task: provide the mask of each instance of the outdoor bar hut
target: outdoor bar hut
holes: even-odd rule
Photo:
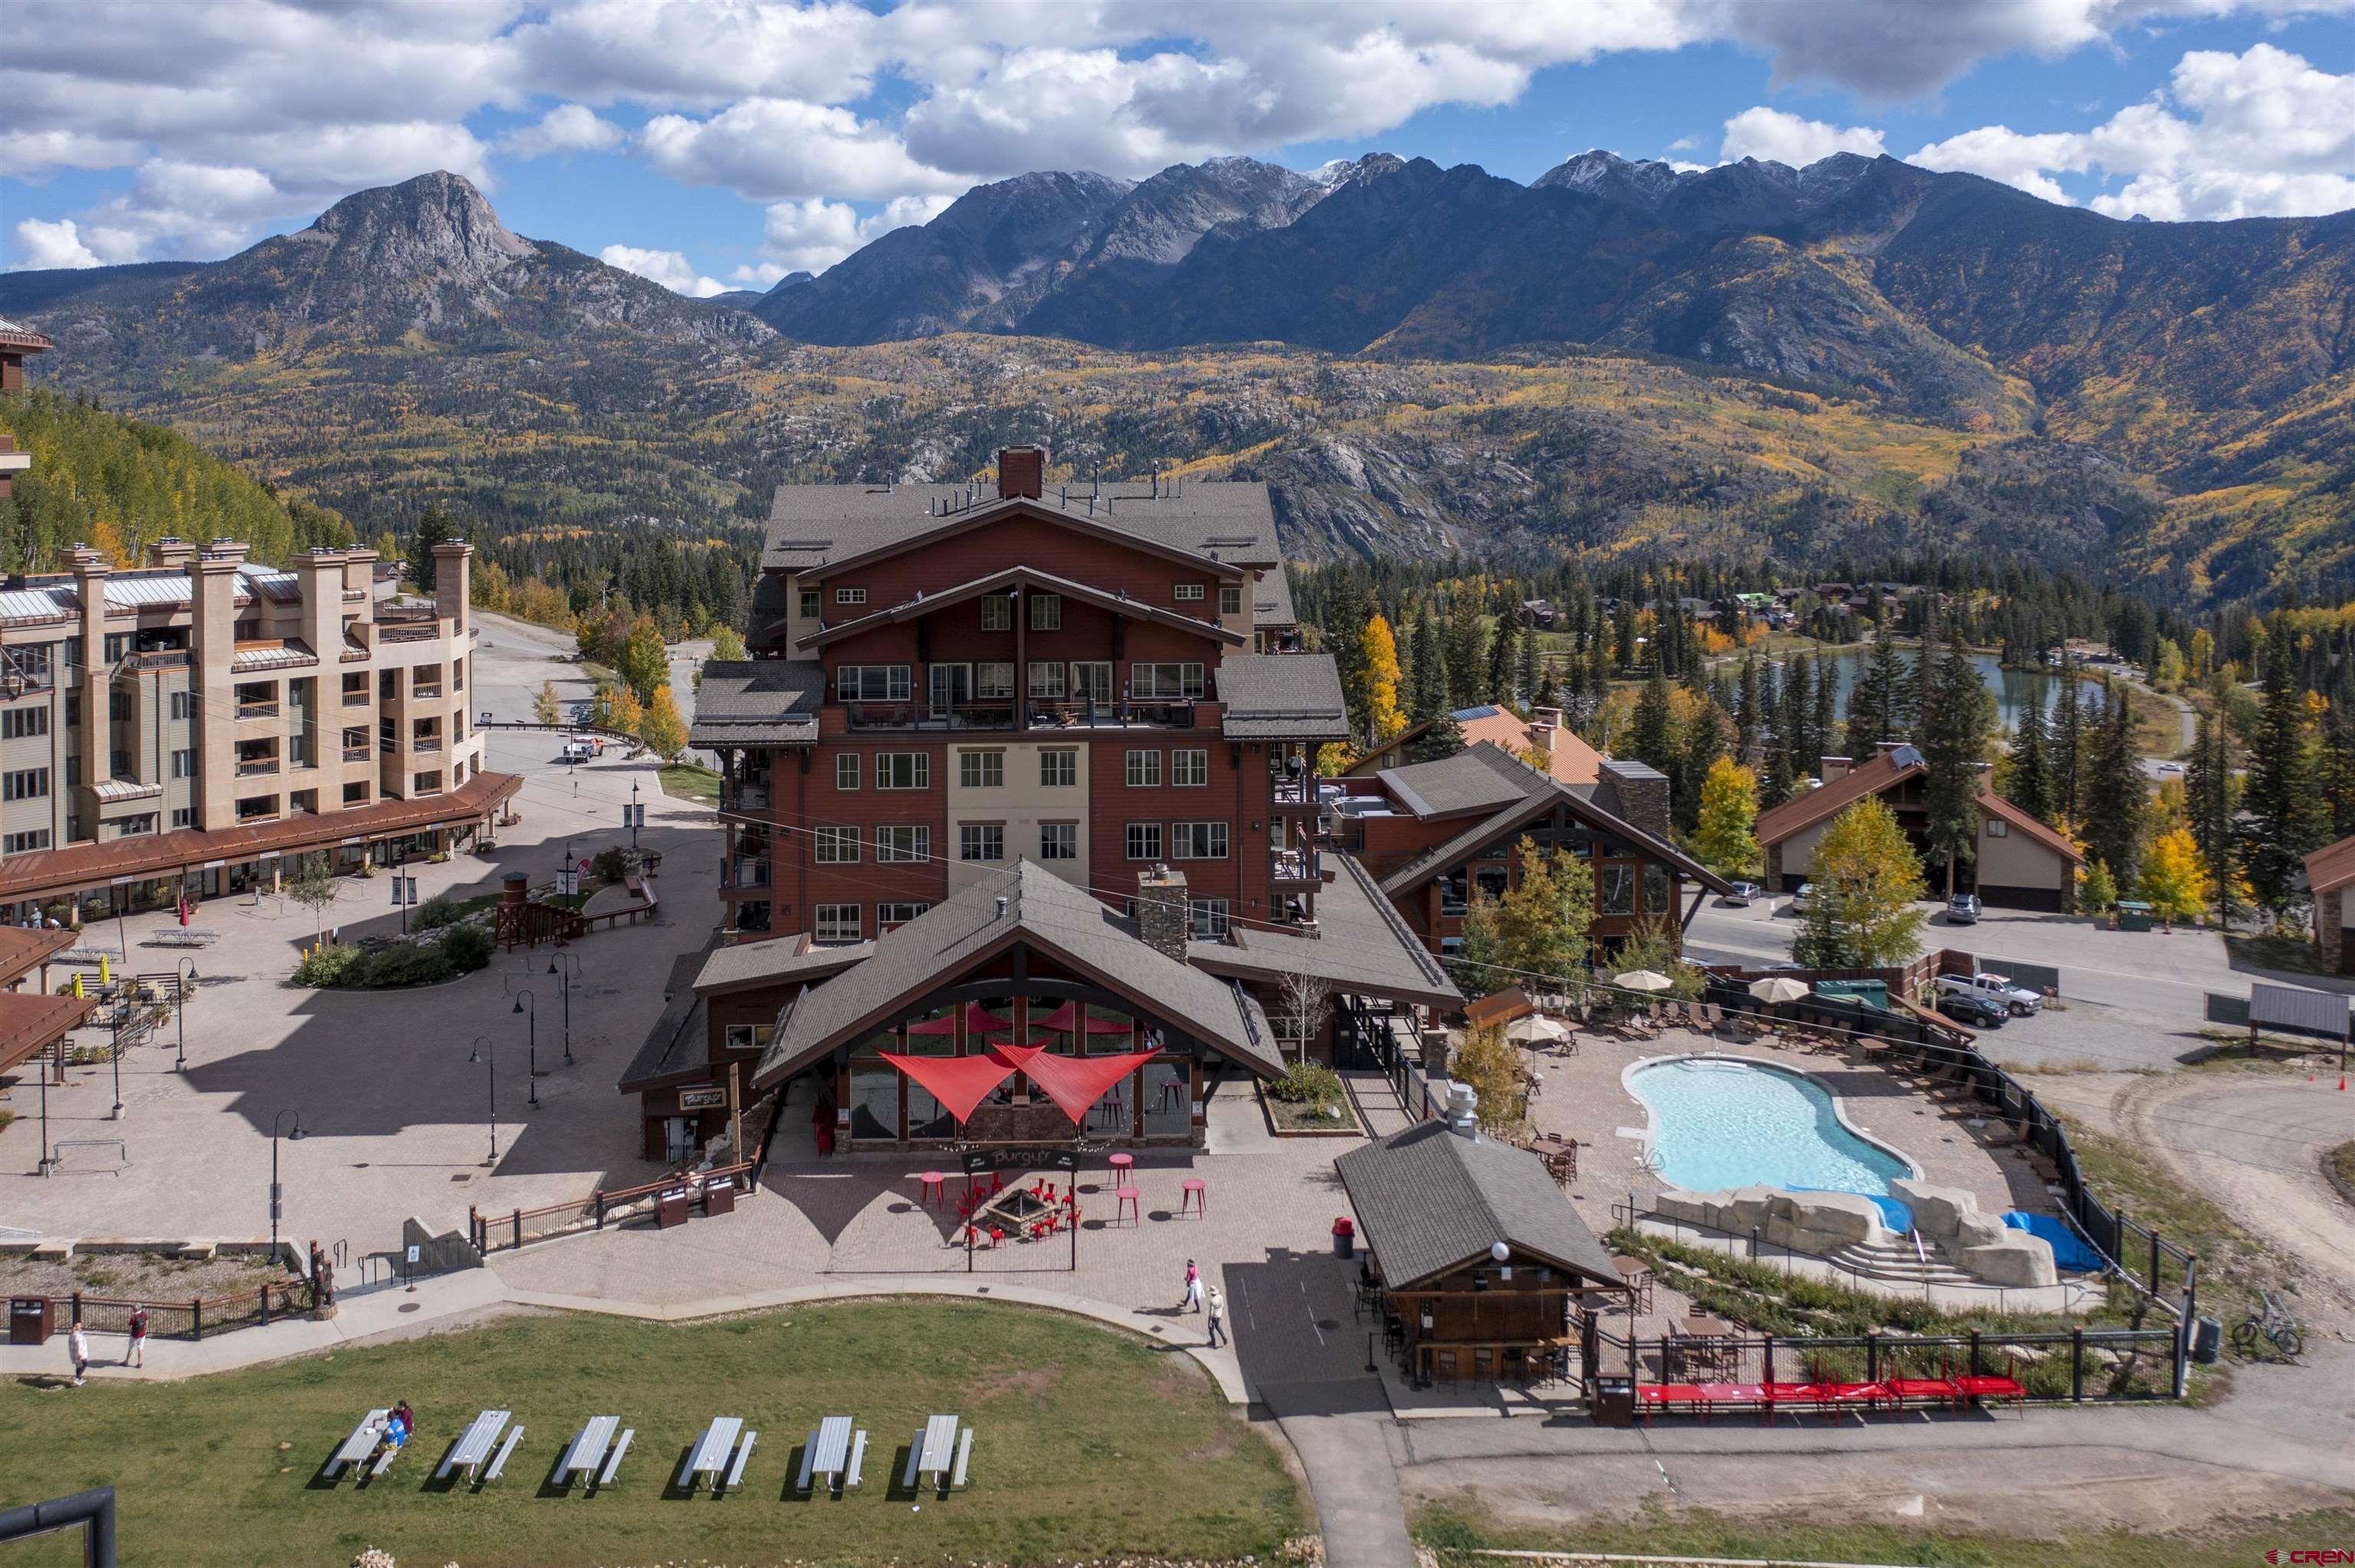
[[[1383,1298],[1387,1339],[1417,1381],[1544,1381],[1571,1375],[1574,1353],[1582,1378],[1593,1375],[1593,1345],[1587,1332],[1595,1306],[1626,1293],[1620,1273],[1534,1153],[1478,1136],[1472,1088],[1452,1085],[1448,1114],[1353,1150],[1335,1161],[1371,1256],[1369,1271]]]

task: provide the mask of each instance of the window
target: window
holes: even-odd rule
[[[368,676],[364,673],[347,673],[343,676],[342,694],[345,705],[364,705],[368,700]],[[187,697],[189,694],[175,694],[174,718],[186,717],[182,699]]]
[[[152,835],[156,832],[157,816],[152,812],[120,819],[116,837],[121,838]]]
[[[1132,694],[1138,698],[1200,698],[1204,694],[1204,665],[1199,662],[1138,662],[1132,665]]]
[[[1174,599],[1178,602],[1199,602],[1205,599],[1205,586],[1199,582],[1180,582],[1174,585],[1173,593]]]
[[[815,863],[823,864],[855,863],[860,860],[859,832],[856,827],[820,827],[815,830]]]
[[[1028,620],[1029,629],[1033,630],[1060,630],[1060,594],[1033,592],[1028,597],[1029,615]]]
[[[839,606],[853,606],[863,605],[867,602],[868,591],[865,588],[839,587],[835,590],[835,603]]]
[[[130,648],[130,636],[126,633],[109,633],[104,636],[104,659],[107,663],[112,664],[121,662],[127,654]]]
[[[11,800],[46,797],[50,793],[50,770],[44,768],[7,772],[0,777],[0,799]]]
[[[1015,694],[1015,665],[1010,662],[979,662],[974,664],[974,694],[976,700],[1010,700]]]
[[[1229,823],[1220,821],[1207,821],[1176,822],[1171,824],[1170,855],[1172,859],[1186,860],[1225,859],[1229,850]]]
[[[764,1049],[773,1035],[773,1024],[731,1024],[727,1027],[724,1039],[726,1048],[740,1051]]]
[[[930,861],[930,825],[885,825],[875,828],[876,859],[880,863],[921,863]]]
[[[1125,753],[1125,785],[1134,788],[1158,787],[1162,781],[1162,754],[1156,750],[1130,750]]]
[[[2008,837],[2009,824],[2002,819],[1990,816],[1984,819],[1984,824],[1987,836],[1993,838]]]
[[[189,828],[195,825],[196,813],[194,808],[178,808],[172,810],[170,818],[171,827],[176,830]],[[366,800],[366,785],[346,786],[346,804],[354,800],[353,790],[357,788],[359,793],[357,799],[364,803]]]
[[[858,942],[863,935],[861,906],[856,904],[818,904],[814,908],[814,939],[819,943],[843,944]]]
[[[842,701],[907,701],[911,694],[911,667],[906,664],[888,665],[847,665],[837,667],[837,698]]]
[[[882,931],[914,920],[929,910],[932,905],[925,902],[879,903],[876,912],[879,934]]]
[[[875,755],[875,785],[879,790],[910,790],[929,789],[931,755],[922,752],[879,752]]]
[[[1162,856],[1162,826],[1157,822],[1132,822],[1125,825],[1125,857],[1130,860],[1157,861]]]
[[[451,667],[453,691],[464,691],[465,684],[465,661],[462,659],[453,660]]]
[[[347,806],[368,803],[369,799],[369,785],[363,780],[346,783],[344,787],[344,803]]]
[[[1005,631],[1013,630],[1013,600],[1010,597],[989,593],[980,599],[980,626],[982,630],[991,631]]]
[[[1040,784],[1045,787],[1075,787],[1077,782],[1077,767],[1078,754],[1075,748],[1054,747],[1042,749],[1039,754]]]
[[[114,689],[109,692],[109,719],[114,721],[125,720],[131,717],[131,698],[128,691]]]
[[[65,783],[69,789],[78,788],[81,782],[80,757],[77,754],[67,756],[65,762]]]
[[[1003,751],[966,749],[959,752],[959,783],[964,789],[995,789],[1004,785],[1004,755]]]
[[[1223,898],[1189,899],[1189,910],[1195,937],[1204,939],[1220,939],[1227,934],[1230,924],[1230,900]],[[1288,1015],[1280,1015],[1276,1021],[1279,1033]]]
[[[1221,585],[1220,591],[1220,611],[1222,617],[1241,614],[1242,608],[1242,588],[1238,585]]]
[[[1200,748],[1174,749],[1171,753],[1171,784],[1181,787],[1202,787],[1208,784],[1208,750]]]
[[[178,749],[171,753],[170,778],[176,779],[188,779],[196,776],[196,752],[194,748]]]
[[[818,620],[822,615],[822,592],[816,589],[805,588],[798,591],[799,614],[803,619]]]
[[[836,787],[838,790],[856,791],[860,788],[861,766],[858,755],[855,753],[839,753],[836,758]]]
[[[50,830],[43,829],[6,834],[0,842],[0,853],[14,854],[49,848],[51,844]]]
[[[1108,662],[1075,662],[1071,664],[1071,693],[1073,699],[1108,702],[1113,699],[1113,664]]]
[[[1077,859],[1077,822],[1058,822],[1040,824],[1039,857],[1041,861],[1071,861]]]
[[[996,823],[964,823],[959,825],[959,859],[964,862],[996,862],[1004,859],[1004,826]]]
[[[46,687],[51,684],[55,643],[24,646],[14,651],[14,666],[29,686]]]
[[[1635,914],[1636,872],[1633,865],[1607,863],[1597,868],[1599,890],[1598,913],[1607,916],[1623,916]]]
[[[46,705],[9,709],[0,714],[0,738],[14,739],[42,736],[49,734],[49,714]]]
[[[1066,667],[1062,662],[1034,662],[1028,666],[1028,693],[1033,699],[1063,699],[1067,694]]]

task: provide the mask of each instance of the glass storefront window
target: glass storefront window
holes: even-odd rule
[[[906,1084],[908,1134],[911,1139],[954,1137],[957,1125],[953,1116],[921,1085],[911,1079]],[[907,1054],[945,1056],[955,1054],[956,1046],[954,1032],[918,1033],[913,1025],[953,1020],[956,1009],[943,1007],[911,1021],[904,1048]]]
[[[1156,1058],[1144,1068],[1144,1132],[1149,1136],[1186,1135],[1190,1129],[1190,1063]]]
[[[1598,913],[1604,916],[1626,916],[1636,913],[1636,867],[1623,863],[1607,863],[1598,867]]]
[[[1643,868],[1644,907],[1648,914],[1667,916],[1676,914],[1674,901],[1670,889],[1670,878],[1666,868],[1657,863],[1648,863]]]
[[[881,1051],[900,1049],[896,1031],[882,1031],[865,1038],[854,1049],[850,1065],[851,1135],[857,1140],[897,1140],[900,1137],[900,1073],[879,1057]]]

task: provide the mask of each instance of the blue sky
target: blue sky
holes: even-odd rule
[[[1474,5],[1432,0],[994,0],[977,5],[792,4],[762,0],[387,0],[343,13],[267,0],[157,7],[139,0],[16,0],[0,12],[0,256],[11,269],[222,255],[307,221],[343,194],[446,166],[483,185],[510,228],[595,253],[691,293],[765,284],[788,268],[820,268],[898,223],[924,221],[971,184],[1034,168],[1090,168],[1130,177],[1218,154],[1249,154],[1301,168],[1381,150],[1526,180],[1590,145],[1701,165],[1747,154],[1800,163],[1835,150],[1882,151],[1939,168],[1968,169],[2114,216],[2183,221],[2355,207],[2355,0],[1536,0]]]

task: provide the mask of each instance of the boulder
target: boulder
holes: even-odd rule
[[[1977,1195],[1968,1190],[1934,1185],[1925,1181],[1901,1178],[1891,1182],[1891,1193],[1907,1203],[1913,1212],[1915,1229],[1927,1238],[1942,1241],[1960,1234],[1966,1223],[1978,1217]]]
[[[1802,1193],[1776,1193],[1771,1202],[1765,1233],[1767,1239],[1797,1251],[1820,1254],[1855,1244],[1885,1243],[1891,1238],[1872,1199],[1856,1194],[1812,1192]]]
[[[1998,1286],[2026,1287],[2057,1285],[2058,1276],[2050,1243],[2027,1233],[2007,1230],[2003,1240],[1948,1250],[1955,1262],[1978,1278]]]

